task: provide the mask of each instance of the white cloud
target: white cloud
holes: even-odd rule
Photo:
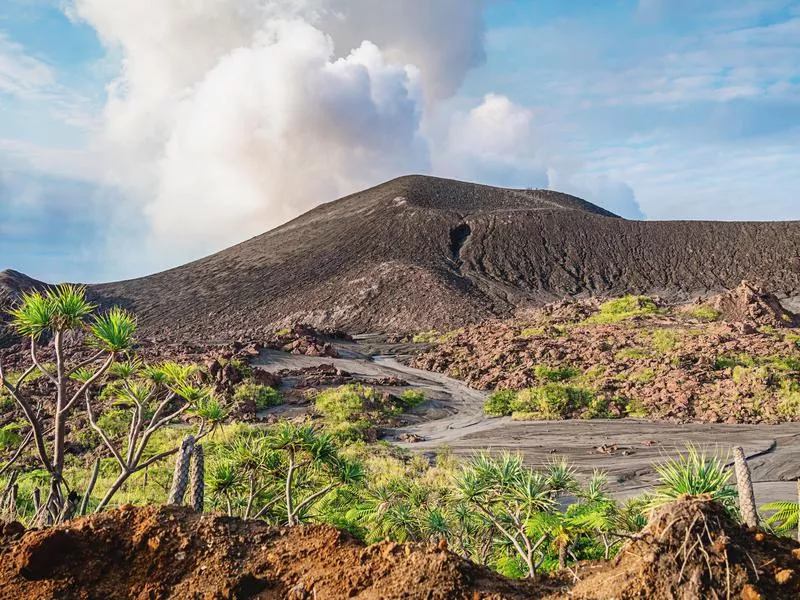
[[[624,217],[637,219],[645,218],[633,190],[628,184],[608,176],[588,173],[585,165],[559,155],[557,151],[561,145],[560,140],[549,139],[533,110],[516,104],[504,96],[489,94],[483,99],[482,103],[468,111],[448,115],[444,136],[437,142],[434,135],[434,170],[439,175],[476,181],[501,186],[548,188],[579,196]]]
[[[400,4],[391,0],[268,0],[187,0],[179,3],[156,0],[74,0],[69,14],[92,25],[111,52],[121,55],[120,73],[111,86],[105,112],[105,157],[116,168],[108,179],[138,199],[150,222],[155,241],[168,245],[172,264],[267,230],[320,203],[406,172],[429,172],[428,144],[419,131],[427,112],[456,91],[467,72],[483,59],[483,0],[412,0]]]
[[[50,66],[26,53],[24,47],[12,41],[0,31],[0,92],[24,98],[38,97],[41,93],[55,85],[55,76]]]
[[[507,97],[489,93],[479,105],[469,110],[444,115],[443,132],[434,138],[433,168],[436,174],[447,177],[503,186],[528,187],[545,187],[547,183],[545,159],[540,153],[543,146],[542,140],[536,138],[537,133],[534,126],[534,113],[529,109],[515,104]]]
[[[190,240],[201,240],[200,251],[210,242],[220,246],[263,231],[268,224],[278,224],[322,201],[388,178],[397,173],[426,169],[425,148],[416,135],[420,116],[416,68],[388,65],[377,47],[367,42],[344,58],[333,60],[331,40],[305,22],[275,22],[262,41],[228,54],[180,104],[160,169],[157,199],[147,207],[156,235],[172,240],[177,231]]]

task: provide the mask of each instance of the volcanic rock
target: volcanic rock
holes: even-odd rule
[[[752,324],[764,326],[781,327],[794,327],[800,325],[800,318],[783,307],[779,299],[765,288],[744,280],[739,286],[734,289],[714,297],[706,303],[719,312],[723,320],[731,322],[741,322],[745,326],[750,325],[744,333],[752,333],[754,328]]]

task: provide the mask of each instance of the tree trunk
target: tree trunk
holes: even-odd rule
[[[754,528],[758,527],[758,516],[755,503],[752,481],[750,472],[742,447],[733,447],[735,471],[739,498],[739,503],[743,521],[747,527]]]
[[[189,504],[197,513],[202,513],[204,509],[204,452],[202,444],[199,444],[194,447],[191,464],[189,499]]]
[[[95,510],[95,514],[102,512],[109,503],[112,498],[121,487],[130,475],[130,473],[123,470],[109,489],[98,505]]]
[[[19,485],[15,483],[12,489],[10,499],[10,512],[9,521],[13,521],[17,520],[18,514],[18,497]]]
[[[287,517],[288,525],[290,526],[294,525],[293,518],[294,520],[294,510],[292,494],[292,483],[294,472],[294,454],[290,449],[289,456],[289,462],[285,488],[285,496],[287,508]]]
[[[95,486],[99,472],[100,460],[98,457],[94,463],[92,473],[86,490],[82,499],[78,513],[79,516],[86,514],[91,495]]]
[[[55,505],[60,509],[63,503],[60,487],[63,472],[66,417],[63,408],[66,402],[67,380],[63,356],[63,340],[61,331],[55,331],[54,342],[56,366],[57,395],[54,416],[53,451],[53,472],[54,478],[52,486]]]
[[[558,548],[558,559],[559,569],[563,571],[566,567],[567,549],[567,544],[561,544]]]
[[[175,466],[171,488],[167,503],[173,505],[182,505],[189,483],[189,472],[194,443],[194,437],[190,435],[184,438],[177,454]]]

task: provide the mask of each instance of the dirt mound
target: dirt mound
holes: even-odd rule
[[[522,599],[542,596],[531,583],[510,581],[434,546],[386,542],[366,547],[345,533],[326,526],[275,528],[260,522],[197,514],[182,507],[129,508],[80,519],[49,530],[31,531],[21,536],[17,529],[11,528],[12,535],[0,535],[0,597],[5,599],[32,598],[42,599],[71,598],[159,599],[166,598],[295,599],[336,598],[390,599],[397,598],[463,599],[494,598]]]
[[[219,253],[181,267],[136,280],[90,286],[91,297],[102,303],[118,303],[137,312],[143,335],[197,341],[245,339],[266,340],[273,331],[301,322],[318,327],[336,327],[353,333],[381,331],[396,332],[447,331],[494,317],[509,318],[518,310],[577,295],[620,295],[632,291],[685,300],[738,285],[744,279],[758,280],[788,296],[800,299],[800,258],[800,242],[800,223],[664,222],[629,222],[572,196],[551,191],[503,189],[429,177],[415,176],[400,178],[319,207],[278,228]],[[292,351],[309,352],[308,344]]]
[[[788,600],[800,597],[800,546],[791,540],[744,529],[729,518],[720,505],[701,498],[687,498],[666,506],[653,516],[639,538],[627,543],[613,561],[587,576],[574,587],[569,597],[576,600],[608,599],[612,597],[616,600],[657,600],[731,598],[746,600]]]
[[[794,327],[800,325],[800,319],[794,314],[785,309],[777,297],[763,287],[749,282],[744,281],[736,288],[712,298],[705,303],[720,313],[721,317],[724,321],[751,323],[757,325],[779,327]]]

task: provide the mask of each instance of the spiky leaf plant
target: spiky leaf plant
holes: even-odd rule
[[[787,501],[778,501],[761,506],[761,511],[775,511],[765,519],[764,523],[772,529],[776,534],[783,535],[789,533],[797,528],[800,515],[800,503]]]
[[[660,480],[650,506],[658,506],[686,495],[693,496],[705,495],[725,506],[730,512],[735,513],[737,493],[735,488],[729,485],[730,473],[726,467],[726,461],[718,456],[705,454],[691,444],[685,453],[654,466]]]

